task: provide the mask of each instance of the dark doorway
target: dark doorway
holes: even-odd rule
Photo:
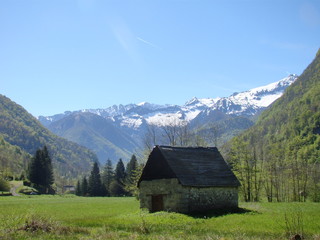
[[[164,210],[163,199],[163,195],[153,195],[151,196],[152,198],[152,207],[151,211],[153,212],[162,211]]]

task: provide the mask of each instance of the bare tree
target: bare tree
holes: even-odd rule
[[[218,135],[214,132],[207,135],[209,136],[203,136],[191,130],[190,126],[187,121],[178,119],[171,119],[173,120],[160,123],[156,124],[150,124],[147,129],[146,133],[143,140],[144,147],[150,151],[152,150],[153,146],[157,145],[162,144],[173,146],[208,146],[207,139],[210,139],[211,142],[214,141],[214,136]]]
[[[151,151],[154,146],[158,144],[159,144],[158,136],[157,132],[157,126],[155,124],[152,124],[148,125],[146,133],[144,136],[143,143],[145,148],[149,150],[147,151]]]
[[[178,133],[179,125],[179,121],[175,119],[171,121],[166,124],[163,124],[161,127],[162,131],[162,135],[168,143],[171,146],[175,146],[177,145]]]
[[[218,146],[219,134],[219,129],[217,125],[213,123],[211,123],[207,129],[201,131],[201,134],[200,134],[204,141],[205,140],[209,146],[212,146],[216,147]]]
[[[178,124],[177,133],[177,137],[179,146],[190,146],[191,144],[192,135],[190,129],[189,125],[187,121],[182,121]]]

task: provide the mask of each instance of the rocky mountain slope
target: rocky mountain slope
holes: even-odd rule
[[[118,123],[117,126],[126,126],[130,128],[137,128],[144,123],[160,125],[168,123],[172,118],[175,119],[179,118],[181,120],[191,121],[197,117],[201,112],[215,111],[217,110],[229,115],[233,115],[252,116],[268,106],[283,94],[284,90],[297,79],[297,75],[293,74],[278,81],[265,86],[256,88],[240,93],[235,93],[228,97],[216,98],[197,99],[196,97],[187,102],[182,106],[166,104],[168,105],[160,105],[144,102],[139,104],[115,105],[105,109],[87,109],[76,111],[77,112],[90,112]],[[65,113],[52,116],[39,116],[40,122],[45,126],[46,126],[75,112],[66,111]]]
[[[297,79],[297,75],[292,74],[285,78],[265,86],[256,88],[240,93],[235,93],[228,97],[210,98],[200,99],[194,98],[187,102],[183,106],[173,105],[160,105],[144,102],[139,104],[115,105],[105,109],[87,109],[71,112],[70,111],[52,116],[41,116],[38,118],[41,123],[55,133],[68,139],[84,145],[96,152],[99,156],[100,161],[104,161],[109,158],[115,161],[121,157],[127,159],[129,154],[143,148],[142,140],[150,125],[159,128],[170,125],[181,124],[188,124],[193,131],[203,131],[210,129],[213,122],[218,127],[224,130],[218,136],[225,138],[229,138],[233,136],[237,133],[249,127],[253,124],[252,118],[268,107],[272,103],[282,95],[285,89]],[[81,128],[75,117],[82,115],[88,117],[88,113],[93,114],[100,118],[99,124],[92,124],[88,118],[86,125],[83,121]],[[103,125],[107,126],[103,134],[97,137],[97,133],[102,131],[98,129]],[[100,138],[99,145],[92,144]],[[115,139],[122,139],[120,142]],[[88,132],[90,128],[90,135]]]
[[[101,162],[106,162],[108,158],[113,158],[114,160],[118,160],[115,156],[129,159],[138,146],[128,134],[124,131],[122,131],[115,126],[111,120],[89,112],[77,113],[77,112],[69,115],[64,118],[54,122],[48,126],[49,130],[62,137],[78,143],[91,149],[94,150]]]

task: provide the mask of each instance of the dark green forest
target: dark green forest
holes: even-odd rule
[[[252,127],[240,135],[232,139],[227,145],[225,149],[227,160],[233,168],[242,184],[241,190],[243,199],[247,201],[258,201],[265,196],[270,201],[320,201],[320,49],[315,58],[295,83],[288,87],[283,96],[275,102],[265,111],[260,116],[256,124]]]
[[[1,165],[0,173],[0,177],[3,176],[19,176],[23,173],[25,176],[24,170],[27,169],[28,163],[31,157],[31,155],[21,149],[20,147],[12,145],[5,141],[1,135],[0,138],[0,167]]]
[[[122,159],[119,159],[114,169],[110,158],[106,163],[102,171],[102,174],[100,174],[100,169],[98,163],[94,163],[90,175],[78,180],[76,189],[75,194],[79,196],[114,196],[118,197],[123,196],[137,196],[138,192],[137,184],[141,174],[143,166],[143,164],[139,164],[137,159],[135,155],[132,155],[130,160],[125,167]]]

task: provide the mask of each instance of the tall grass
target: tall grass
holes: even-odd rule
[[[302,239],[304,235],[304,229],[303,214],[302,210],[298,207],[299,208],[289,209],[284,213],[285,231],[285,232],[288,237],[296,236],[297,239]]]
[[[303,219],[303,236],[307,239],[320,240],[320,203],[241,203],[240,207],[246,210],[231,214],[219,214],[209,213],[205,215],[192,216],[183,214],[163,212],[149,213],[139,209],[139,202],[133,198],[89,198],[77,197],[72,196],[41,196],[19,197],[6,197],[0,198],[0,239],[108,239],[204,239],[208,240],[213,239],[289,239],[289,235],[299,233],[290,229],[296,229],[295,225],[291,224],[291,209],[300,208]]]

